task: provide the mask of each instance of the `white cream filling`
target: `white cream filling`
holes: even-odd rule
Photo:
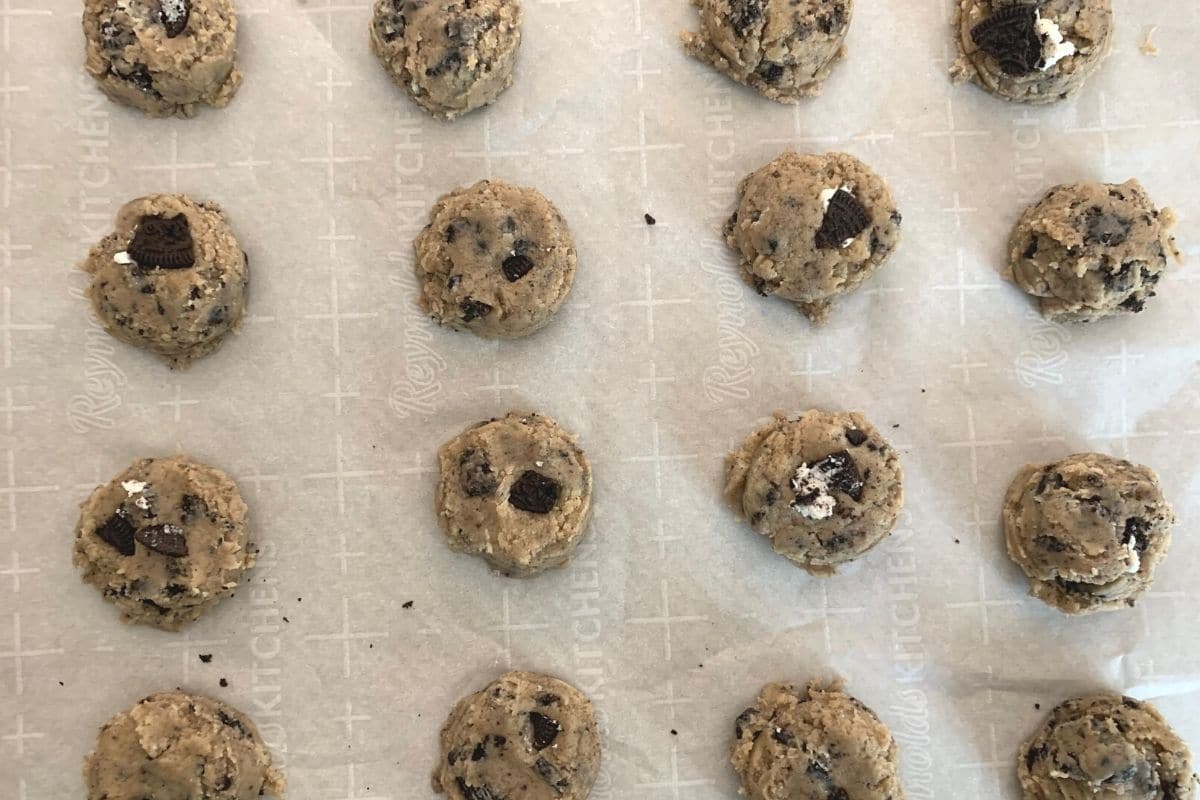
[[[113,258],[115,263],[123,265],[131,265],[135,263],[127,251],[122,251],[116,253]]]
[[[1059,27],[1053,20],[1042,18],[1039,11],[1037,15],[1036,30],[1042,41],[1042,59],[1043,63],[1039,70],[1044,72],[1050,69],[1064,58],[1074,55],[1078,50],[1072,42],[1066,40]]]
[[[145,482],[134,480],[127,481],[123,481],[122,486],[129,496],[142,493],[147,485]]]
[[[791,507],[807,519],[823,520],[832,517],[836,504],[836,499],[829,491],[829,475],[824,471],[811,468],[806,462],[797,469],[791,481],[791,487],[798,495]],[[799,496],[813,494],[817,496],[810,504],[799,504]]]
[[[1126,569],[1127,573],[1134,574],[1138,572],[1141,564],[1140,559],[1140,555],[1136,548],[1136,539],[1132,536],[1124,545],[1128,553],[1128,558],[1129,564]]]

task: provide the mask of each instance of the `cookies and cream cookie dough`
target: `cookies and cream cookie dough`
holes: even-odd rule
[[[825,321],[835,300],[862,285],[888,258],[899,244],[901,217],[886,183],[859,159],[843,153],[803,155],[788,150],[773,161],[745,177],[738,186],[738,206],[723,228],[726,241],[739,257],[742,278],[762,296],[774,295],[792,302],[817,325]]]
[[[232,0],[84,0],[83,27],[86,43],[86,68],[109,98],[153,116],[194,116],[202,104],[221,108],[228,104],[243,80],[235,62],[237,43],[237,18]]]
[[[521,41],[521,0],[376,0],[370,32],[370,46],[396,84],[403,88],[418,105],[436,117],[451,119],[493,102],[513,83],[513,71]]]
[[[195,201],[184,195],[156,194],[132,200],[119,210],[114,231],[94,246],[82,266],[93,278],[87,293],[98,320],[113,337],[155,354],[173,368],[181,368],[219,348],[227,334],[239,327],[244,315],[248,288],[248,259],[217,204]]]
[[[531,672],[511,671],[457,703],[440,732],[440,757],[433,773],[433,791],[446,794],[452,800],[587,800],[600,768],[601,746],[595,711],[589,699],[575,687],[555,678]]]
[[[244,573],[256,562],[248,541],[247,508],[235,484],[224,472],[181,456],[138,460],[110,482],[94,490],[82,506],[74,547],[74,564],[82,570],[84,580],[99,589],[105,598],[117,605],[125,622],[145,624],[168,630],[178,630],[200,618],[236,590]]]
[[[468,188],[458,188],[436,201],[429,223],[414,241],[417,277],[421,287],[420,305],[430,316],[444,326],[490,338],[508,339],[529,335],[550,323],[572,287],[576,264],[575,242],[566,221],[556,207],[536,189],[515,186],[499,181],[483,180]]]
[[[781,414],[753,434],[728,457],[725,499],[738,517],[746,519],[756,532],[771,539],[775,551],[814,575],[834,575],[838,566],[860,557],[884,539],[893,528],[903,504],[902,472],[897,452],[862,414],[811,410],[792,420]]]
[[[741,781],[742,793],[750,800],[904,800],[905,794],[898,777],[899,748],[887,726],[871,710],[836,684],[825,686],[813,682],[803,689],[790,684],[775,683],[764,686],[754,705],[737,717],[730,760]]]
[[[252,720],[240,711],[215,699],[178,691],[153,694],[112,718],[101,730],[93,752],[85,759],[83,770],[88,800],[248,800],[262,796],[282,798],[286,780],[272,764],[272,757]]]
[[[1066,701],[1055,707],[1032,737],[1018,750],[1017,769],[1024,800],[1191,800],[1195,795],[1192,756],[1187,746],[1150,703],[1111,693],[1097,693]]]
[[[1168,552],[1175,513],[1163,495],[1156,475],[1150,468],[1102,454],[1076,454],[1055,463],[1026,465],[1010,486],[1002,510],[1008,553],[1029,577],[1032,595],[1071,615],[1129,607],[1152,586],[1155,568]]]
[[[1139,182],[1132,179],[1122,184],[1087,183],[1056,186],[1024,212],[1010,236],[1007,276],[1025,292],[1035,298],[1044,317],[1057,322],[1090,322],[1108,317],[1140,313],[1154,294],[1170,260],[1182,260],[1171,233],[1176,221],[1171,209],[1157,209]]]

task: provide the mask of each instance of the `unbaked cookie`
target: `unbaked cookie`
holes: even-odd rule
[[[152,694],[128,710],[115,715],[101,730],[94,750],[85,760],[83,770],[88,800],[252,800],[260,796],[282,797],[286,779],[272,766],[272,758],[253,722],[242,712],[213,698],[176,691]]]
[[[842,690],[838,682],[827,687],[813,682],[802,690],[792,684],[768,684],[760,693],[753,707],[746,709],[737,719],[730,759],[741,780],[742,793],[751,800],[903,800],[905,795],[898,776],[899,749],[888,728],[869,708]]]
[[[1076,454],[1056,463],[1028,465],[1019,473],[1007,493],[1002,515],[1009,554],[1029,577],[1032,595],[1065,612],[1079,614],[1131,606],[1153,584],[1155,568],[1168,552],[1175,515],[1161,491],[1157,476],[1149,468],[1101,454]]]
[[[430,222],[415,240],[416,269],[421,288],[420,304],[434,320],[445,326],[490,338],[515,338],[531,334],[549,323],[568,295],[574,279],[576,263],[575,242],[566,222],[556,207],[536,189],[515,186],[499,181],[481,181],[468,188],[459,188],[439,199],[432,210]]]
[[[1025,800],[1192,800],[1194,794],[1191,751],[1151,704],[1110,693],[1100,693],[1069,700],[1057,706],[1030,739],[1018,750],[1018,775]]]
[[[791,301],[815,323],[824,323],[835,299],[856,289],[882,265],[899,243],[901,218],[888,187],[881,178],[855,157],[840,153],[800,155],[788,150],[773,161],[745,177],[738,187],[738,207],[723,228],[726,241],[740,257],[742,278],[762,296],[775,295]]]
[[[244,572],[254,565],[255,555],[248,544],[247,509],[234,482],[225,473],[182,456],[138,460],[109,483],[94,490],[82,506],[74,547],[74,564],[83,570],[83,578],[119,607],[124,620],[176,631],[196,620],[234,593]]]
[[[993,94],[1008,100],[1039,104],[1057,102],[1075,93],[1108,55],[1112,39],[1113,17],[1110,0],[960,0],[956,25],[960,56],[950,70],[955,82],[971,80]]]
[[[854,0],[691,0],[700,9],[701,27],[700,32],[686,32],[680,35],[688,53],[736,81],[754,89],[764,96],[782,103],[795,103],[801,98],[819,94],[823,82],[839,59],[845,56],[844,40],[849,29]]]
[[[227,106],[243,79],[235,64],[237,41],[237,19],[232,0],[84,0],[83,28],[86,41],[86,67],[110,99],[139,109],[151,116],[194,116],[201,104],[219,107]]]
[[[483,689],[458,701],[440,732],[440,758],[433,772],[433,790],[455,800],[586,800],[598,775],[601,754],[600,739],[594,710],[588,698],[576,688],[560,680],[533,672],[513,671],[504,674]]]
[[[1140,313],[1153,295],[1168,264],[1168,255],[1178,261],[1182,260],[1171,233],[1176,221],[1171,209],[1158,210],[1136,179],[1120,184],[1090,183],[1058,186],[1026,210],[1010,235],[1008,276],[1024,291],[1037,299],[1043,316],[1058,322],[1089,322],[1112,316]]]
[[[512,84],[514,66],[521,41],[521,5],[519,0],[376,0],[370,34],[372,49],[395,82],[407,92],[417,104],[435,116],[450,119],[491,103]]]
[[[814,575],[833,575],[838,565],[857,559],[884,539],[893,528],[903,504],[902,472],[897,452],[861,414],[811,410],[792,421],[782,414],[754,433],[727,458],[726,501],[739,517],[747,519],[754,530],[772,540],[774,550]]]
[[[436,496],[437,517],[452,550],[481,555],[493,569],[511,577],[530,577],[547,569],[565,565],[585,532],[590,514],[592,479],[590,463],[573,438],[551,418],[531,412],[511,412],[505,417],[474,425],[442,446],[438,455],[440,474]]]

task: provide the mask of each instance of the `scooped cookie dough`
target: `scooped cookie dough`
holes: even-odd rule
[[[86,68],[110,99],[139,109],[151,116],[194,116],[201,105],[224,107],[229,103],[243,79],[236,66],[237,20],[232,0],[85,0],[83,26],[86,42]]]
[[[903,800],[905,795],[898,777],[898,747],[887,727],[872,711],[836,684],[825,686],[814,682],[802,690],[793,685],[773,683],[764,687],[756,701],[737,718],[730,759],[741,780],[743,794],[751,800]]]
[[[775,550],[813,575],[833,575],[838,565],[857,559],[885,538],[893,528],[903,504],[902,472],[897,452],[861,414],[811,410],[792,421],[781,413],[728,456],[725,498],[730,507],[758,533],[771,539]]]
[[[82,506],[74,547],[74,564],[83,571],[83,577],[121,610],[124,621],[177,631],[200,618],[235,591],[244,572],[254,565],[255,555],[248,544],[247,509],[234,482],[225,473],[182,456],[138,460],[109,483],[94,490]]]
[[[436,496],[437,517],[452,550],[480,555],[497,571],[512,577],[530,577],[545,570],[565,565],[585,532],[590,514],[592,478],[590,463],[573,438],[551,418],[531,412],[510,412],[506,417],[474,425],[441,447],[438,455],[440,475]]]
[[[1073,455],[1057,463],[1028,465],[1019,473],[1007,493],[1002,515],[1009,554],[1029,577],[1032,595],[1067,613],[1081,614],[1130,606],[1152,586],[1156,567],[1168,551],[1175,514],[1161,491],[1156,474],[1148,468],[1098,453]]]
[[[740,257],[742,278],[762,296],[775,295],[791,301],[816,324],[825,322],[835,299],[856,289],[884,263],[899,243],[901,216],[885,182],[858,159],[842,153],[801,155],[788,151],[742,180],[738,188],[738,207],[723,229],[726,241]]]
[[[112,718],[101,730],[94,750],[85,760],[83,770],[89,800],[197,800],[251,800],[260,796],[282,797],[286,779],[272,766],[272,758],[253,722],[238,709],[204,696],[175,691],[153,694]]]
[[[951,76],[956,82],[971,80],[991,93],[1007,100],[1038,104],[1052,103],[1067,98],[1078,90],[1109,53],[1112,38],[1113,18],[1110,0],[960,0],[957,21],[960,58],[952,65]]]
[[[824,81],[838,60],[845,56],[844,40],[849,29],[854,0],[691,0],[700,9],[701,27],[699,32],[684,32],[681,38],[688,53],[736,81],[754,89],[767,98],[784,103],[796,103],[800,98],[818,95]]]
[[[372,49],[395,82],[407,92],[418,105],[436,117],[451,119],[494,102],[513,82],[513,70],[521,41],[522,8],[519,0],[376,0],[370,34]]]
[[[560,680],[533,672],[513,671],[504,674],[483,689],[458,701],[440,732],[441,756],[433,773],[433,791],[446,794],[453,800],[489,800],[507,798],[526,800],[586,800],[598,775],[601,751],[597,722],[591,702],[576,688]]]
[[[489,338],[511,339],[531,334],[549,323],[568,295],[574,279],[576,260],[575,240],[559,210],[537,190],[485,179],[466,189],[459,188],[439,199],[432,210],[431,220],[415,241],[416,269],[421,288],[421,307],[442,325]]]
[[[1018,751],[1018,773],[1024,800],[1191,800],[1195,796],[1191,752],[1152,705],[1108,692],[1068,700],[1055,708],[1034,735]]]
[[[1088,322],[1114,316],[1140,313],[1155,292],[1168,263],[1168,254],[1178,262],[1182,260],[1171,233],[1176,221],[1170,209],[1157,210],[1140,183],[1133,179],[1123,184],[1090,183],[1058,186],[1025,211],[1010,236],[1008,276],[1024,291],[1037,299],[1043,316],[1056,322]]]

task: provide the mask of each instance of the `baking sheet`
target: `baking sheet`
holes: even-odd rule
[[[427,798],[438,729],[453,701],[510,665],[560,674],[591,694],[603,719],[606,755],[593,798],[732,798],[737,782],[725,759],[733,719],[766,681],[841,676],[901,740],[908,797],[1015,798],[1014,749],[1052,704],[1075,693],[1107,687],[1154,700],[1187,741],[1200,746],[1200,601],[1193,586],[1200,404],[1196,314],[1200,202],[1194,161],[1200,126],[1200,5],[1159,0],[1118,4],[1116,52],[1077,99],[1048,110],[1013,107],[948,81],[951,5],[941,0],[859,2],[848,43],[850,54],[819,99],[792,108],[773,105],[684,57],[674,36],[696,20],[684,0],[529,0],[517,84],[494,108],[447,126],[425,117],[390,85],[366,47],[366,0],[240,0],[243,88],[231,107],[190,120],[152,121],[106,103],[85,78],[75,0],[8,0],[0,5],[0,439],[0,796],[29,800],[83,796],[77,767],[103,721],[145,694],[175,685],[216,695],[253,714],[287,773],[293,798]],[[183,450],[232,472],[244,490],[264,553],[248,587],[184,636],[124,627],[69,565],[78,501],[136,457]],[[719,503],[723,454],[773,410],[862,409],[902,447],[909,503],[893,538],[836,579],[816,580],[787,565]],[[1154,466],[1182,519],[1152,595],[1131,611],[1070,620],[1026,597],[1024,580],[1005,556],[997,523],[1003,490],[1021,463],[1094,448]],[[905,241],[888,266],[821,329],[745,288],[717,235],[739,177],[789,147],[852,151],[888,179],[905,216]],[[181,374],[109,339],[89,321],[78,263],[128,197],[173,189],[222,203],[254,264],[250,320],[219,353]],[[528,582],[506,580],[445,549],[432,512],[434,450],[466,424],[513,408],[542,409],[576,432],[596,465],[595,523],[571,568]],[[438,194],[486,175],[538,186],[561,207],[579,238],[579,274],[569,302],[550,329],[528,341],[494,344],[432,328],[414,307],[410,243]],[[1145,315],[1084,329],[1046,325],[998,274],[1008,231],[1022,207],[1052,183],[1134,177],[1181,216],[1180,241],[1194,265],[1172,273]],[[1138,51],[1149,25],[1161,56]]]

